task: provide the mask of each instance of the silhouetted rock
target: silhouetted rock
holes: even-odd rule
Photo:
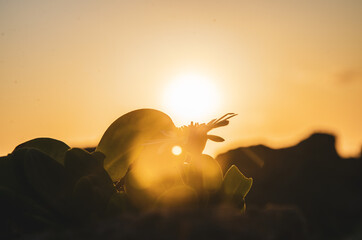
[[[327,134],[315,133],[295,146],[281,149],[274,149],[261,145],[240,148],[232,150],[218,156],[217,160],[220,164],[224,172],[234,163],[245,175],[254,179],[253,186],[246,199],[248,205],[262,206],[267,204],[288,205],[294,205],[300,208],[302,212],[306,217],[308,226],[312,235],[330,238],[339,238],[353,231],[362,221],[362,158],[341,158],[337,153],[335,147],[335,137]]]

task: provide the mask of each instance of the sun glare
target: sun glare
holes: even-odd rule
[[[181,154],[182,152],[182,148],[179,146],[177,145],[172,148],[172,153],[177,156]]]
[[[166,90],[164,97],[164,102],[167,108],[171,114],[179,119],[186,121],[198,121],[203,118],[207,115],[212,114],[216,112],[220,102],[220,99],[218,90],[214,84],[211,80],[203,76],[195,74],[189,74],[187,75],[183,75],[179,77],[172,81]]]

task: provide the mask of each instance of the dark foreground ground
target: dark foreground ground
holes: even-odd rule
[[[140,215],[126,215],[78,228],[56,231],[45,232],[41,234],[25,236],[23,239],[196,239],[242,239],[251,240],[274,239],[309,239],[309,237],[304,219],[299,210],[291,207],[278,207],[270,206],[263,210],[251,209],[244,215],[240,215],[237,209],[232,209],[225,207],[203,210],[183,210],[171,212],[151,212]]]

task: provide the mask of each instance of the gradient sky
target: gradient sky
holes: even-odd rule
[[[61,0],[0,0],[0,156],[9,153],[21,142],[37,137],[46,136],[61,140],[72,146],[91,146],[97,144],[106,128],[118,117],[131,110],[147,107],[163,110],[170,115],[178,126],[188,124],[189,120],[208,121],[227,112],[235,112],[239,114],[228,127],[214,131],[227,139],[225,143],[208,145],[208,152],[213,154],[237,146],[261,143],[274,147],[290,146],[317,130],[336,134],[338,151],[344,156],[360,154],[362,139],[362,0],[313,0],[299,1],[281,0],[233,1],[229,0],[211,1],[171,1]],[[212,111],[194,119],[188,119],[175,115],[175,110],[167,107],[164,96],[169,84],[180,75],[194,73],[205,77],[218,89],[220,97]]]

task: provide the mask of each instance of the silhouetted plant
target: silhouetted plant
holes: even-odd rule
[[[233,165],[224,176],[219,165],[214,158],[203,154],[207,139],[218,142],[225,141],[221,137],[207,134],[212,129],[228,125],[229,119],[237,114],[227,114],[206,124],[192,124],[177,129],[169,116],[159,111],[151,109],[140,109],[121,116],[107,129],[95,151],[91,153],[79,148],[72,148],[60,141],[48,138],[33,139],[17,146],[11,154],[0,158],[0,209],[2,213],[0,217],[7,223],[0,226],[1,235],[13,235],[71,224],[81,224],[98,219],[117,215],[129,211],[139,211],[152,208],[205,207],[211,204],[230,204],[238,206],[241,210],[245,210],[245,197],[252,184],[252,179],[246,177]],[[182,151],[174,155],[171,149],[178,145]]]
[[[251,187],[252,179],[248,178],[241,174],[226,175],[227,183],[223,183],[223,176],[220,166],[212,157],[202,154],[206,144],[207,140],[221,142],[225,140],[218,136],[207,134],[212,129],[228,125],[229,119],[237,115],[232,113],[227,114],[206,124],[191,124],[177,129],[169,116],[159,111],[151,109],[141,109],[129,113],[119,118],[107,129],[96,150],[103,152],[106,156],[105,161],[105,168],[111,176],[114,181],[124,180],[124,186],[125,192],[135,206],[142,209],[156,206],[173,205],[178,201],[180,206],[184,206],[182,198],[191,205],[206,205],[216,199],[234,204],[243,208],[244,197]],[[172,148],[178,145],[183,151],[178,155],[172,154]],[[243,196],[239,198],[230,196],[231,192],[224,190],[229,186],[235,190],[233,194]],[[171,196],[171,192],[178,192],[179,197]],[[241,183],[244,187],[238,188]]]

